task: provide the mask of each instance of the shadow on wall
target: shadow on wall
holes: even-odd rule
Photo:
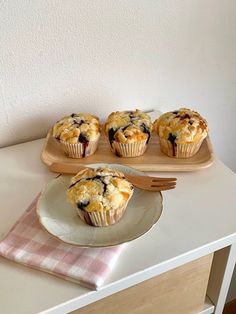
[[[49,131],[50,119],[45,116],[46,117],[35,117],[33,116],[28,119],[18,121],[17,124],[15,123],[14,127],[10,128],[9,133],[9,137],[5,142],[3,138],[1,140],[0,147],[3,147],[17,144],[41,138],[46,136],[48,129]],[[17,136],[17,141],[16,139]],[[13,139],[8,139],[11,138]]]
[[[66,97],[68,99],[64,100],[65,94],[57,96],[57,100],[45,106],[47,102],[43,100],[37,105],[36,105],[25,113],[23,107],[18,104],[16,108],[12,108],[12,112],[15,109],[15,113],[7,112],[10,117],[6,130],[8,129],[7,133],[2,136],[0,134],[0,147],[3,147],[21,143],[45,137],[47,133],[54,123],[62,117],[72,113],[85,112],[92,113],[98,116],[102,123],[109,113],[115,110],[123,110],[136,109],[147,110],[154,109],[149,106],[144,106],[141,99],[138,101],[132,98],[128,99],[123,96],[113,95],[106,88],[94,88],[91,85],[91,89],[83,93],[80,92],[79,95],[74,95],[74,97]],[[17,120],[15,115],[19,115]]]
[[[42,99],[39,104],[35,105],[29,109],[25,103],[24,106],[16,103],[15,107],[9,107],[8,113],[4,112],[0,114],[3,115],[3,123],[8,120],[8,122],[5,126],[4,134],[0,134],[0,147],[4,147],[29,141],[45,137],[47,133],[54,123],[62,117],[72,113],[85,112],[96,114],[102,122],[106,116],[117,108],[120,110],[134,109],[136,108],[145,109],[138,105],[133,106],[130,105],[121,97],[117,100],[105,88],[94,88],[92,87],[85,92],[81,92],[73,95],[63,95],[64,91],[61,95],[57,95],[57,99],[52,102],[45,105],[47,102]],[[127,102],[133,104],[133,100]],[[23,108],[28,108],[26,112]]]

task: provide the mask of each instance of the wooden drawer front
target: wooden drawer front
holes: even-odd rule
[[[200,313],[204,303],[213,255],[211,254],[186,264],[148,280],[129,288],[112,295],[73,312],[73,314],[93,314],[97,313],[108,314],[121,314],[125,313],[138,314],[183,314]]]

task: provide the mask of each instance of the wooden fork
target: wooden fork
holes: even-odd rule
[[[169,178],[153,177],[145,175],[133,175],[126,173],[123,171],[121,172],[124,172],[125,178],[136,187],[140,189],[156,192],[157,191],[161,191],[173,189],[176,187],[176,178]],[[90,167],[87,167],[79,166],[77,170],[78,172],[85,169]]]
[[[126,178],[129,182],[130,182],[136,187],[140,189],[156,192],[154,191],[161,191],[173,189],[176,187],[176,178],[165,178],[155,177],[144,175],[146,176],[138,175],[132,175],[125,173],[124,174]]]

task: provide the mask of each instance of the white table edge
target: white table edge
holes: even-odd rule
[[[55,314],[66,313],[75,310],[110,295],[146,280],[189,262],[206,255],[224,248],[233,246],[236,242],[236,233],[232,233],[216,240],[197,247],[183,254],[178,255],[171,259],[166,260],[142,271],[137,272],[118,280],[104,286],[99,291],[91,291],[87,290],[81,295],[77,297],[69,299],[68,301],[60,303],[57,305],[40,312],[41,313],[50,314],[57,313]],[[21,146],[27,148],[32,143],[37,141],[35,141],[22,144],[1,149],[4,151],[8,151],[13,152]],[[206,303],[206,308],[204,314],[209,313],[211,305]],[[226,287],[231,276],[227,274]],[[231,261],[235,262],[235,257],[232,256]],[[41,145],[42,140],[38,140],[39,145]],[[216,159],[215,163],[222,163]],[[227,167],[227,171],[229,174],[229,170]],[[215,313],[220,313],[219,310]],[[217,311],[217,305],[215,310]]]
[[[183,254],[159,264],[152,267],[148,268],[143,271],[138,272],[107,285],[96,291],[89,291],[85,294],[61,304],[39,313],[52,314],[67,313],[83,307],[118,292],[152,278],[170,270],[214,252],[226,247],[230,246],[234,243],[236,243],[236,233],[222,239],[218,240],[196,249]]]

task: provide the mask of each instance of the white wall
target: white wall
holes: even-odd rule
[[[0,3],[0,70],[0,147],[44,136],[50,125],[62,115],[76,111],[90,111],[104,118],[112,110],[138,107],[142,109],[158,108],[164,111],[184,106],[190,107],[200,111],[209,121],[211,134],[215,150],[222,160],[236,171],[236,104],[236,20],[235,16],[236,0],[175,0],[169,1],[147,0],[107,0],[25,1],[9,0]]]
[[[217,155],[236,172],[236,17],[236,0],[170,0],[166,1],[150,0],[66,0],[62,1],[46,0],[11,0],[0,2],[0,147],[44,136],[51,125],[62,115],[78,111],[88,111],[93,112],[103,118],[113,110],[131,108],[171,110],[184,106],[196,109],[206,117],[210,126],[211,136]],[[230,298],[236,295],[234,287],[230,294]]]

